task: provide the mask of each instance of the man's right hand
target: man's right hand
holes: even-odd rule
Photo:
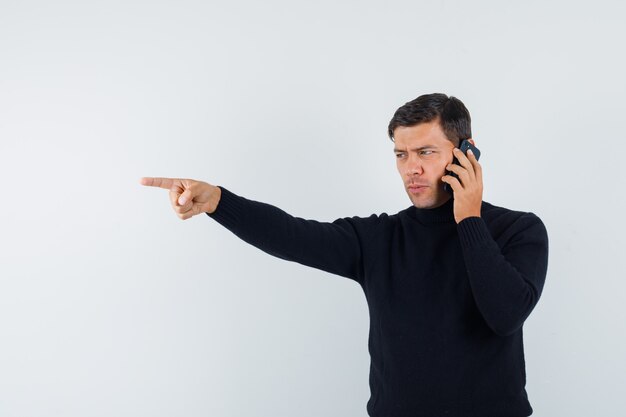
[[[221,188],[204,182],[186,179],[143,177],[140,182],[143,185],[168,189],[171,203],[174,210],[181,219],[185,220],[201,213],[213,213],[216,209],[221,196]]]

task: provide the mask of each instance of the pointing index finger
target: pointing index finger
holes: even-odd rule
[[[140,183],[145,186],[158,187],[166,189],[171,189],[174,183],[174,179],[170,178],[150,177],[142,177]]]

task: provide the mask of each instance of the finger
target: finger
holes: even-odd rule
[[[182,187],[174,186],[170,191],[170,199],[172,206],[176,212],[176,213],[181,214],[188,212],[193,206],[193,201],[194,195],[191,189],[187,188],[184,192]]]
[[[475,175],[472,164],[467,157],[459,148],[454,148],[453,152],[462,167],[463,166],[469,172],[471,177],[474,177]]]
[[[456,164],[450,164],[445,168],[449,171],[451,171],[457,174],[461,179],[462,185],[466,186],[470,183],[471,179],[469,174],[467,170],[464,168]]]
[[[193,211],[190,210],[184,213],[179,213],[178,215],[181,220],[186,220],[192,217],[197,214]]]
[[[170,178],[152,177],[143,177],[140,181],[141,184],[145,186],[157,187],[166,189],[170,189],[175,183],[175,179]]]
[[[446,175],[442,177],[442,181],[448,183],[455,193],[461,191],[463,188],[460,182],[456,178],[449,175]]]
[[[182,214],[189,212],[190,212],[194,205],[193,200],[189,200],[183,205],[179,205],[177,209],[178,212]]]
[[[180,206],[184,206],[188,203],[191,203],[193,199],[194,195],[192,190],[191,187],[185,190],[178,198],[178,203]]]
[[[482,167],[471,150],[468,150],[468,157],[473,166],[475,174],[477,181],[480,181],[482,184]]]
[[[172,188],[171,190],[170,188],[169,196],[172,207],[178,214],[180,207],[178,203],[178,199],[182,193],[182,190],[178,190],[174,188]]]

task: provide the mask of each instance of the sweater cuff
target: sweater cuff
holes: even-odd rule
[[[221,195],[216,210],[212,213],[206,213],[207,215],[226,227],[234,226],[241,217],[242,209],[243,197],[238,196],[221,186],[217,186],[221,189]]]
[[[457,228],[462,247],[470,247],[482,245],[490,241],[494,241],[484,221],[481,217],[467,217],[457,224]]]

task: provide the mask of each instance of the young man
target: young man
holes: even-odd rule
[[[271,205],[245,199],[224,188],[193,180],[164,178],[143,178],[141,184],[169,189],[172,206],[182,220],[204,212],[245,241],[272,255],[353,279],[360,284],[366,296],[370,317],[369,351],[371,356],[370,377],[371,396],[367,405],[368,415],[376,417],[451,416],[474,416],[523,417],[533,413],[527,398],[522,326],[538,301],[543,288],[547,269],[548,241],[546,228],[536,215],[495,206],[482,200],[482,169],[475,156],[469,152],[467,156],[457,148],[461,140],[471,138],[470,114],[460,100],[442,94],[422,95],[398,109],[389,124],[389,135],[394,143],[398,170],[413,206],[392,215],[341,218],[329,223],[294,217]],[[443,189],[447,183],[453,192]],[[452,164],[454,156],[460,164]]]

